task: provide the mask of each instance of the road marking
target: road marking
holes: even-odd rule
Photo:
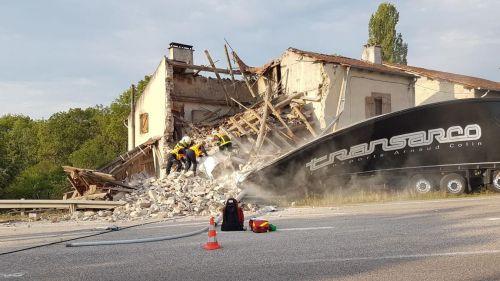
[[[196,226],[203,225],[207,225],[209,224],[205,222],[201,222],[199,223],[192,223],[176,224],[160,225],[156,226],[152,226],[137,228],[138,229],[149,229],[160,228],[164,228],[178,226]]]
[[[488,197],[468,198],[447,199],[427,200],[403,201],[399,202],[397,202],[377,203],[367,204],[359,204],[345,205],[348,206],[362,206],[366,207],[373,206],[396,205],[406,205],[415,204],[436,203],[456,202],[471,201],[475,201],[490,200],[499,199],[499,196],[486,196]]]
[[[98,263],[88,264],[72,265],[72,268],[86,268],[91,267],[89,268],[104,267],[119,266],[127,264],[130,264],[130,262],[126,261],[120,261],[118,262],[102,262]]]
[[[23,272],[20,272],[16,273],[11,273],[3,274],[5,273],[0,273],[0,277],[7,279],[14,278],[18,278],[22,277],[27,273]]]
[[[277,230],[280,231],[301,231],[312,230],[327,229],[331,229],[336,228],[332,226],[328,226],[326,227],[313,227],[295,228],[282,228]]]
[[[500,220],[500,218],[498,217],[494,217],[496,218],[488,218],[485,220],[492,221]]]
[[[298,263],[306,263],[329,262],[340,262],[363,261],[375,261],[379,260],[402,259],[413,259],[435,257],[449,257],[462,256],[483,255],[487,255],[500,254],[500,250],[486,250],[482,251],[477,251],[455,252],[434,253],[426,254],[399,255],[384,256],[370,257],[361,257],[343,258],[321,259],[316,259],[304,261],[298,261]]]

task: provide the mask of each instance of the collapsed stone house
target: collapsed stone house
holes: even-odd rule
[[[128,186],[121,181],[137,173],[143,172],[160,178],[164,177],[167,154],[174,143],[194,128],[204,127],[226,131],[239,144],[250,144],[252,149],[266,142],[276,156],[325,133],[336,131],[375,116],[429,103],[463,98],[484,97],[500,97],[500,83],[479,78],[415,67],[382,62],[380,46],[365,45],[360,59],[318,53],[289,48],[279,57],[260,67],[249,67],[232,51],[234,68],[226,48],[227,68],[217,68],[209,54],[205,51],[210,66],[198,65],[193,62],[193,46],[171,42],[167,56],[162,57],[143,93],[136,101],[131,101],[131,111],[126,122],[128,130],[128,151],[97,171],[65,167],[74,190],[73,196],[81,196],[96,188],[116,192],[130,190]],[[213,75],[203,76],[202,72],[209,72]]]
[[[131,173],[143,170],[161,177],[161,167],[166,158],[168,151],[168,142],[178,140],[183,134],[185,123],[195,124],[223,116],[234,114],[236,109],[228,99],[225,90],[229,92],[231,96],[244,104],[249,104],[253,99],[245,83],[239,80],[221,79],[200,75],[200,71],[206,71],[229,74],[228,69],[217,69],[193,64],[193,46],[177,43],[171,43],[169,49],[169,55],[162,58],[141,96],[133,103],[131,111],[127,121],[128,133],[128,147],[129,151],[153,138],[156,146],[138,160],[135,171],[128,171]],[[240,73],[233,70],[233,75]]]
[[[321,133],[334,131],[375,116],[427,103],[451,99],[480,96],[485,94],[493,96],[498,94],[498,83],[482,79],[420,69],[413,67],[382,63],[380,46],[365,45],[360,59],[318,53],[289,48],[278,58],[261,67],[249,67],[237,57],[233,58],[240,69],[219,68],[203,66],[194,64],[192,46],[172,42],[169,49],[169,55],[162,58],[143,94],[133,105],[132,111],[127,121],[129,136],[129,153],[138,151],[142,144],[149,143],[150,149],[127,171],[128,175],[142,170],[162,178],[166,156],[172,143],[183,135],[187,126],[205,124],[209,120],[230,116],[231,120],[228,130],[239,138],[252,128],[255,135],[263,106],[266,92],[270,94],[269,101],[280,108],[273,108],[274,119],[282,112],[283,102],[296,103],[304,113],[292,111],[289,112],[299,114],[310,133],[309,138],[315,137]],[[276,133],[278,127],[265,127],[279,138],[285,137],[282,143],[289,144],[286,138],[295,139],[294,132],[278,117],[289,133]],[[221,79],[199,75],[201,70],[228,75],[242,75],[243,80],[225,78]],[[257,123],[246,126],[241,112],[247,110]],[[229,103],[226,89],[230,89],[230,97],[239,102],[239,107]],[[282,144],[269,140],[278,149]],[[450,87],[455,91],[444,90]],[[291,146],[301,143],[296,141]]]

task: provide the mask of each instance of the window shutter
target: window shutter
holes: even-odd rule
[[[369,118],[374,116],[375,114],[375,108],[374,99],[372,96],[369,96],[365,97],[365,112],[366,118]]]
[[[144,113],[140,115],[141,128],[140,129],[141,133],[148,133],[148,114],[146,113]]]
[[[391,111],[391,98],[390,94],[387,94],[382,97],[382,111],[385,115],[385,113],[390,113]]]

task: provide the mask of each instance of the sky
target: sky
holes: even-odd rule
[[[343,1],[330,0],[264,1],[240,0],[225,1],[203,0],[161,1],[105,0],[43,0],[16,1],[0,0],[0,114],[24,114],[36,119],[47,118],[54,113],[77,107],[84,108],[98,104],[107,105],[132,84],[153,72],[172,41],[193,45],[195,50],[195,64],[208,64],[202,50],[208,49],[220,67],[226,67],[223,46],[225,38],[248,65],[258,66],[278,56],[289,47],[356,58],[360,58],[363,44],[367,42],[369,17],[382,1],[365,0]],[[391,1],[398,9],[400,18],[397,28],[409,46],[408,64],[423,67],[500,81],[500,23],[498,16],[500,1],[476,0],[414,0],[410,1]]]

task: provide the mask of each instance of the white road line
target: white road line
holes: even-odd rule
[[[400,259],[416,259],[420,258],[441,257],[469,256],[476,255],[491,255],[500,254],[500,250],[485,250],[481,251],[476,251],[454,252],[435,253],[423,254],[401,255],[382,256],[370,257],[361,257],[343,258],[321,259],[316,259],[304,261],[299,261],[296,263],[306,263],[329,262],[339,262],[362,261],[375,261],[379,260]]]
[[[311,230],[328,229],[332,229],[336,227],[331,226],[327,226],[325,227],[313,227],[295,228],[278,228],[277,231],[302,231]]]
[[[492,218],[488,218],[485,220],[492,221],[500,220],[500,218],[499,217],[496,217]]]
[[[175,224],[161,225],[155,226],[139,227],[136,229],[149,229],[160,228],[164,228],[178,226],[192,226],[207,225],[208,227],[208,223],[204,222],[199,222],[201,223],[191,223],[179,224]]]
[[[369,204],[359,204],[345,205],[348,206],[362,206],[366,207],[373,206],[396,205],[408,205],[415,204],[436,203],[458,202],[469,201],[475,201],[490,200],[499,199],[499,196],[484,196],[486,197],[468,198],[447,199],[427,200],[403,201],[399,202],[397,202],[377,203]]]
[[[351,215],[355,213],[336,212],[330,212],[332,213],[326,212],[324,213],[308,213],[288,214],[279,214],[267,215],[270,217],[284,219],[297,217],[301,217],[322,216],[349,215]],[[281,217],[278,216],[281,215]],[[266,216],[261,216],[264,217]]]
[[[18,272],[16,273],[0,273],[0,278],[10,279],[13,278],[18,278],[22,277],[27,273],[23,272]]]

